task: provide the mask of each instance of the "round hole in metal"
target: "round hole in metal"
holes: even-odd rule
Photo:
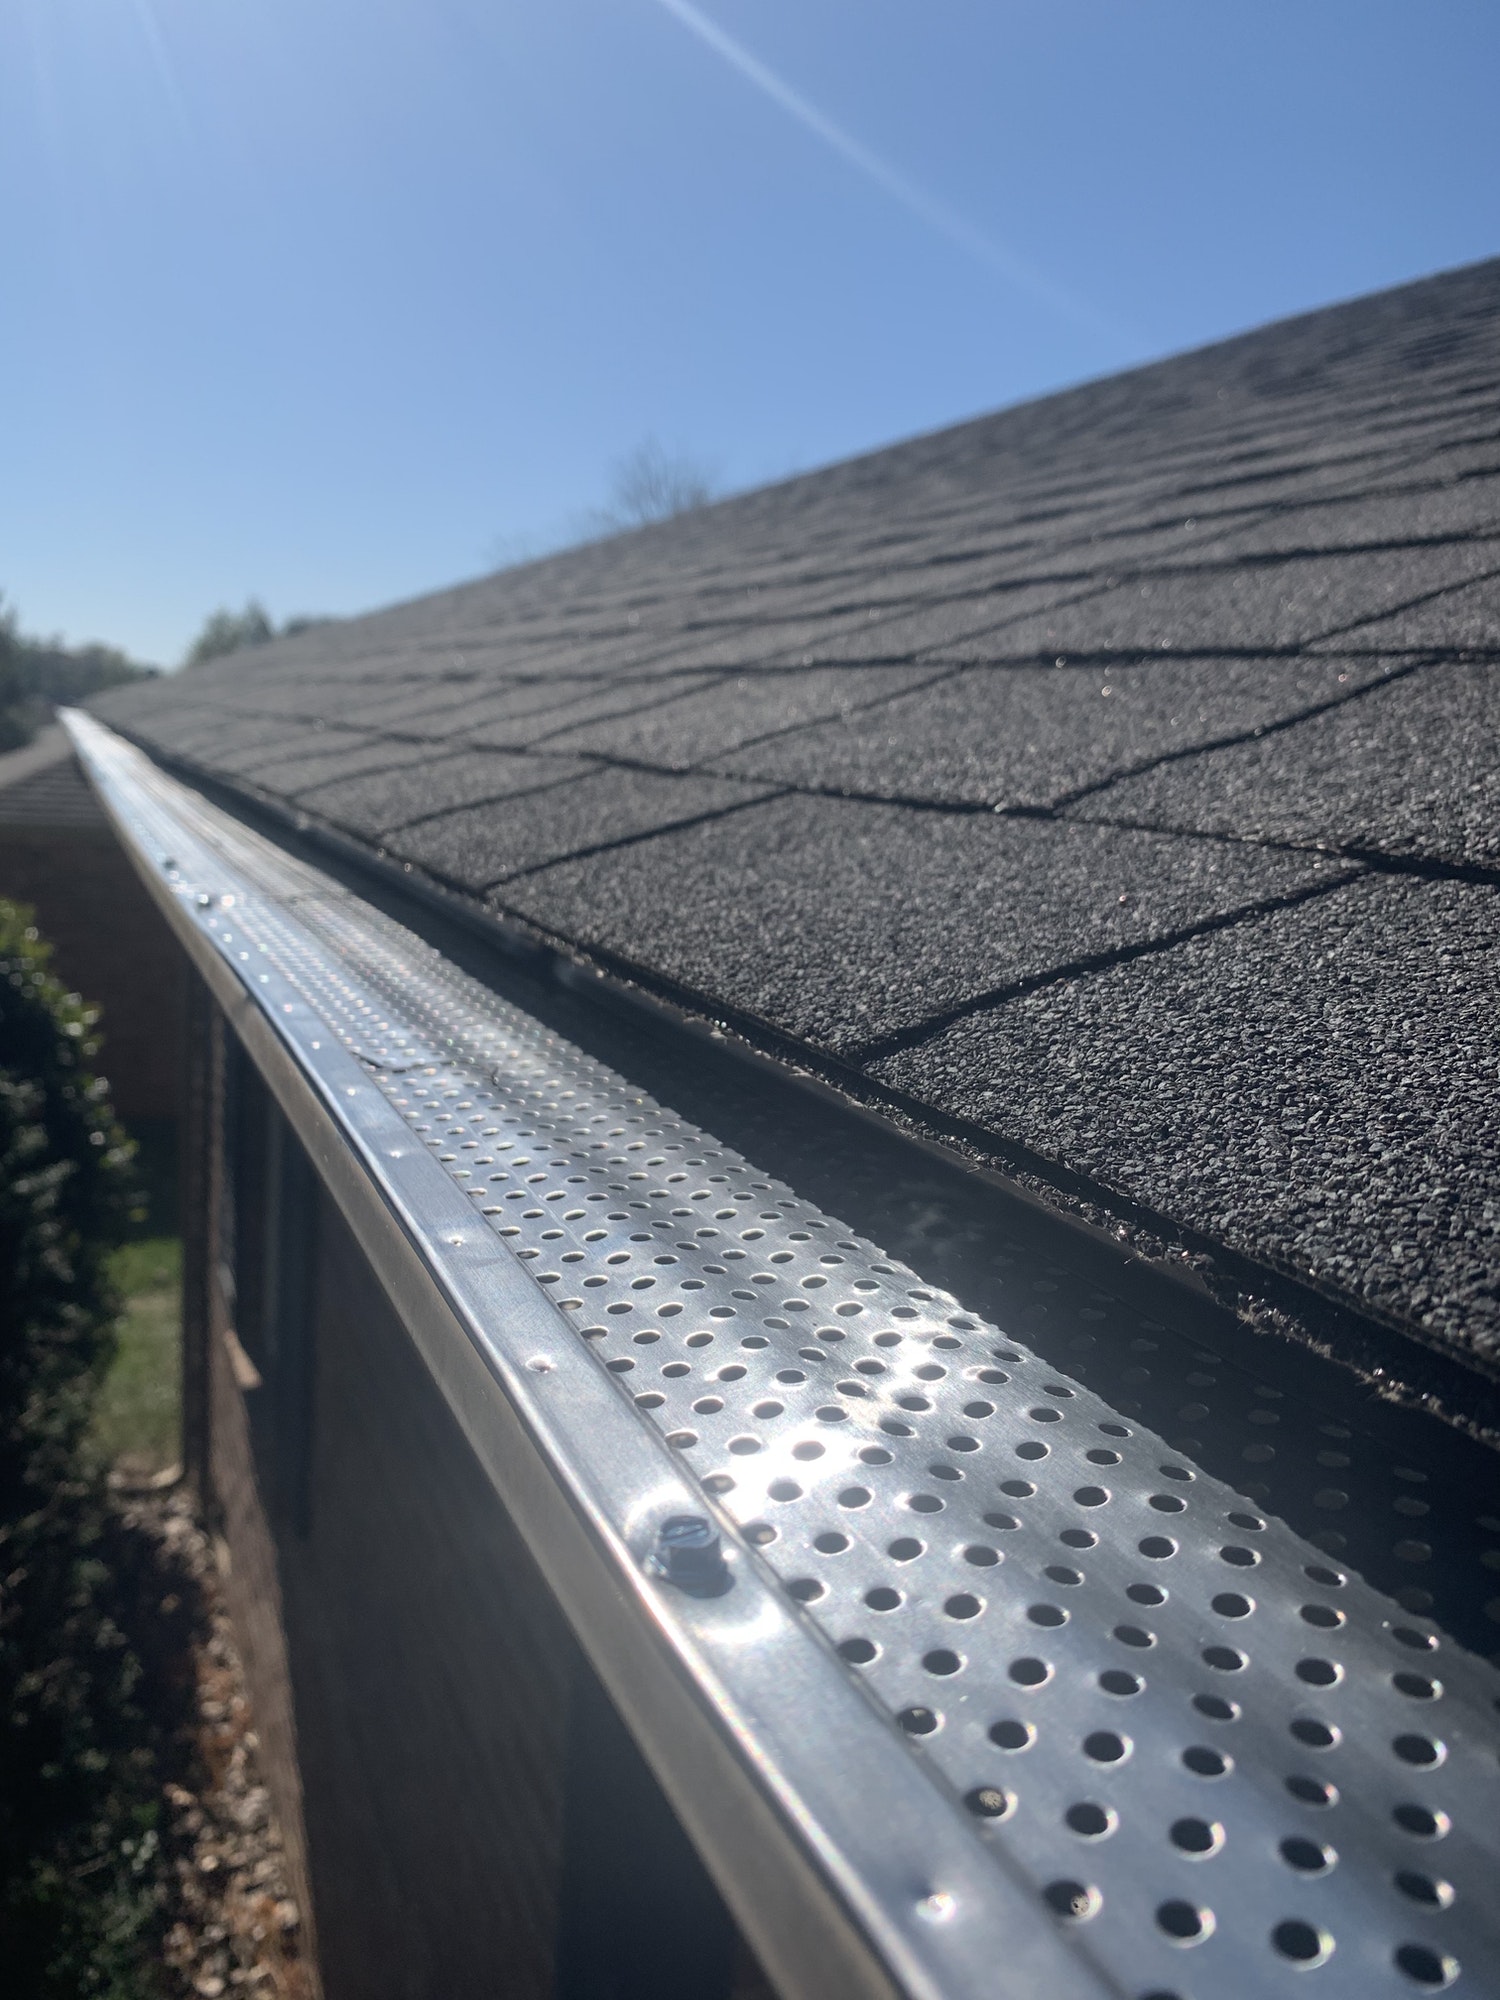
[[[1070,1879],[1059,1879],[1047,1884],[1042,1892],[1044,1900],[1056,1915],[1068,1921],[1081,1922],[1095,1915],[1102,1901],[1097,1889]]]
[[[1390,1635],[1396,1642],[1409,1649],[1417,1651],[1431,1651],[1437,1649],[1437,1641],[1434,1635],[1409,1627],[1394,1627]]]
[[[1192,1704],[1196,1711],[1212,1720],[1227,1722],[1238,1719],[1240,1712],[1238,1704],[1216,1695],[1200,1693],[1194,1696]]]
[[[1098,1685],[1106,1692],[1116,1697],[1125,1698],[1139,1694],[1143,1690],[1144,1682],[1139,1676],[1121,1669],[1107,1669],[1098,1676]]]
[[[1085,1738],[1082,1745],[1083,1752],[1091,1761],[1102,1763],[1116,1763],[1126,1758],[1130,1748],[1129,1740],[1112,1731],[1093,1731]]]
[[[1294,1670],[1297,1677],[1307,1685],[1322,1687],[1332,1686],[1342,1678],[1342,1669],[1338,1664],[1319,1657],[1308,1657],[1297,1661]]]
[[[1223,1753],[1207,1745],[1189,1745],[1181,1754],[1181,1763],[1196,1776],[1207,1778],[1218,1778],[1227,1774],[1232,1767],[1231,1760]]]
[[[1175,1943],[1182,1945],[1197,1944],[1210,1935],[1213,1927],[1212,1912],[1180,1899],[1171,1899],[1158,1906],[1155,1914],[1158,1927]]]
[[[1301,1607],[1299,1614],[1303,1621],[1317,1628],[1327,1630],[1339,1629],[1345,1622],[1345,1614],[1335,1608],[1318,1604],[1306,1604]]]
[[[1113,1628],[1112,1637],[1119,1643],[1138,1649],[1153,1648],[1156,1642],[1155,1635],[1144,1628],[1128,1624],[1121,1624]]]
[[[1441,1762],[1445,1754],[1444,1746],[1435,1739],[1412,1733],[1399,1735],[1392,1743],[1392,1748],[1398,1758],[1405,1763],[1418,1767],[1432,1767]]]
[[[1274,1927],[1271,1934],[1272,1946],[1280,1956],[1297,1965],[1307,1967],[1324,1962],[1334,1949],[1334,1942],[1331,1935],[1300,1919],[1285,1919]]]
[[[1394,1877],[1395,1885],[1401,1893],[1413,1901],[1432,1909],[1444,1909],[1450,1907],[1454,1899],[1454,1891],[1449,1883],[1414,1870],[1400,1870]]]
[[[1286,1779],[1286,1788],[1291,1795],[1305,1805],[1318,1808],[1334,1806],[1338,1800],[1338,1793],[1335,1785],[1301,1774],[1293,1774]]]
[[[1393,1686],[1401,1693],[1411,1699],[1428,1700],[1437,1698],[1441,1692],[1441,1684],[1433,1679],[1409,1672],[1399,1672],[1392,1676]]]
[[[1394,1962],[1400,1971],[1417,1986],[1433,1991],[1449,1984],[1457,1978],[1460,1968],[1457,1960],[1450,1955],[1437,1952],[1427,1945],[1416,1943],[1405,1943],[1398,1947],[1394,1955]]]
[[[1303,1573],[1311,1580],[1327,1588],[1337,1588],[1345,1586],[1346,1578],[1342,1573],[1320,1565],[1307,1565]]]

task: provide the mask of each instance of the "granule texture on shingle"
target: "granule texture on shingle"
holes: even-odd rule
[[[303,787],[297,795],[300,805],[344,831],[385,840],[433,811],[433,798],[443,801],[440,811],[492,802],[561,785],[588,773],[593,768],[574,758],[542,759],[504,752],[452,752],[426,745],[405,747],[406,756],[372,772]]]
[[[381,772],[412,762],[427,754],[422,747],[393,742],[387,737],[322,725],[314,730],[301,729],[295,749],[283,742],[271,754],[258,756],[235,773],[261,790],[292,801],[323,784]]]
[[[1293,842],[1500,868],[1500,661],[1481,664],[1446,662],[1429,664],[1276,734],[1183,758],[1104,787],[1072,809],[1078,816],[1264,840]]]
[[[875,804],[790,796],[588,860],[549,867],[497,892],[499,905],[638,964],[841,1056],[983,994],[1078,960],[1127,948],[1332,879],[1348,867],[1317,856],[1055,823],[921,812]]]
[[[705,815],[720,814],[764,797],[766,789],[706,777],[679,782],[651,774],[610,769],[594,771],[558,786],[430,817],[387,835],[386,842],[393,856],[420,864],[448,882],[478,893],[495,883],[569,855],[613,848]]]
[[[1490,574],[1465,586],[1421,599],[1385,616],[1350,626],[1342,637],[1345,647],[1390,652],[1413,652],[1435,649],[1441,653],[1474,652],[1493,657],[1500,653],[1500,574]],[[1492,447],[1493,456],[1500,457],[1500,449]]]
[[[1045,987],[956,1024],[934,1040],[874,1065],[881,1081],[1003,1133],[1235,1248],[1336,1286],[1500,1360],[1500,888],[1369,875],[1326,895],[1098,974]]]
[[[1095,658],[1166,651],[1256,653],[1326,641],[1381,616],[1401,614],[1436,591],[1471,582],[1500,565],[1500,540],[1479,544],[1466,540],[1436,545],[1420,544],[1404,551],[1323,551],[1315,555],[1252,563],[1173,565],[1108,591],[1016,621],[991,637],[969,639],[964,653],[970,658],[981,645],[986,654],[1018,659],[1059,654]]]
[[[865,665],[810,668],[781,672],[759,669],[705,686],[699,681],[649,706],[637,706],[623,714],[562,728],[549,739],[548,748],[687,769],[708,760],[722,768],[741,744],[794,736],[799,742],[811,734],[813,725],[865,710],[934,680],[939,670],[930,667]]]
[[[878,797],[1011,808],[1061,806],[1076,792],[1171,756],[1263,729],[1292,715],[1341,699],[1386,671],[1380,662],[1352,662],[1332,656],[1316,660],[1225,660],[1149,659],[1106,668],[1075,666],[969,668],[911,694],[865,706],[835,721],[776,735],[711,760],[725,774]]]

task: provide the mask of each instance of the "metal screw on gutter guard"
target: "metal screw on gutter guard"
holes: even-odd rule
[[[719,1532],[706,1517],[689,1514],[669,1516],[661,1525],[650,1567],[665,1580],[693,1596],[718,1596],[729,1589],[733,1580],[723,1555]]]

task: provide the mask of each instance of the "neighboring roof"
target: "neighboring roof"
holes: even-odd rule
[[[80,770],[65,732],[55,723],[41,729],[31,743],[0,755],[0,826],[50,832],[65,829],[86,829],[103,836],[107,823]]]
[[[1500,324],[1500,260],[1292,321],[384,612],[94,701],[94,710],[158,753],[342,833],[487,908],[522,918],[595,958],[939,1117],[970,1142],[1125,1200],[1494,1365],[1500,1356]]]

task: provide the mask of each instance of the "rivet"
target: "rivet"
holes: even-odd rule
[[[918,1914],[929,1922],[945,1922],[953,1916],[957,1907],[956,1899],[950,1892],[936,1891],[923,1898],[917,1905]]]

